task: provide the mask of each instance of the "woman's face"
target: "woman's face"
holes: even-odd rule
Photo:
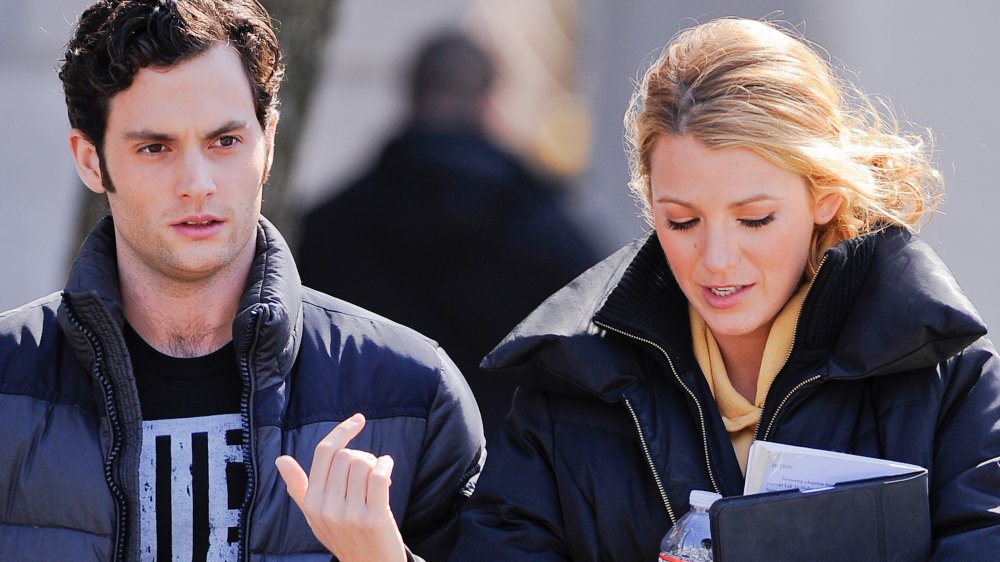
[[[815,203],[805,178],[773,164],[747,148],[711,149],[689,136],[675,137],[664,135],[657,140],[652,150],[650,176],[654,222],[658,239],[678,283],[689,301],[704,319],[724,350],[730,342],[764,345],[774,319],[800,285],[809,255],[814,225],[828,222],[839,205],[839,196],[831,196]]]

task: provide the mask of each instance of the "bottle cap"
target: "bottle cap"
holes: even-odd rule
[[[722,498],[720,494],[712,492],[700,490],[691,490],[689,497],[689,502],[692,507],[696,507],[704,509],[708,509],[715,501]]]

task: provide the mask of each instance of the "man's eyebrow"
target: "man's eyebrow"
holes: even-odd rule
[[[229,132],[247,128],[249,124],[243,120],[232,120],[218,127],[205,135],[204,139],[211,139]]]
[[[123,136],[127,141],[160,142],[164,142],[173,140],[173,137],[167,134],[148,129],[139,129],[141,130],[126,131]]]
[[[123,136],[127,141],[158,142],[167,142],[176,139],[171,135],[150,129],[140,129],[125,132]],[[249,124],[244,120],[232,120],[216,128],[204,135],[204,139],[211,139],[229,132],[247,128]]]

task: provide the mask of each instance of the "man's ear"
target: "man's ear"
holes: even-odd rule
[[[843,196],[838,193],[830,193],[819,199],[816,203],[814,211],[814,223],[817,225],[824,225],[831,221],[838,211],[843,200]]]
[[[105,193],[99,157],[95,146],[79,129],[73,129],[70,133],[68,139],[69,148],[73,157],[78,175],[87,188],[96,193]]]
[[[265,178],[268,176],[272,166],[274,153],[276,130],[280,116],[280,114],[277,110],[273,110],[264,132],[266,137],[268,154],[267,154]]]

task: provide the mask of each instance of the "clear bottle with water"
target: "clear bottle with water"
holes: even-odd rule
[[[711,562],[713,558],[709,516],[708,511],[711,505],[723,496],[716,493],[699,490],[691,490],[689,498],[690,510],[675,523],[661,541],[660,552],[658,560],[670,562]]]

